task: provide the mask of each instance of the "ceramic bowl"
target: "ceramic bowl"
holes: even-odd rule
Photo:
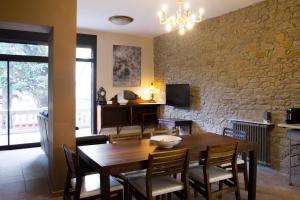
[[[168,148],[166,149],[172,148],[179,144],[182,140],[182,138],[176,136],[170,135],[160,135],[156,136],[152,136],[150,139],[151,143],[152,143],[162,148]]]
[[[117,102],[121,105],[126,105],[128,102],[128,100],[121,100]]]

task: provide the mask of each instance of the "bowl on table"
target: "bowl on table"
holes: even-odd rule
[[[179,144],[182,140],[183,139],[177,136],[169,135],[159,135],[157,136],[152,136],[150,139],[151,143],[157,145],[159,147],[164,148],[168,148],[166,149],[172,148]]]

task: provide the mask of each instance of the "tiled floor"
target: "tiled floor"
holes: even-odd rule
[[[0,200],[58,200],[63,197],[51,198],[49,193],[47,177],[47,159],[41,148],[33,148],[31,149],[27,149],[8,151],[0,151]],[[298,176],[294,182],[296,186],[288,186],[288,177],[268,168],[262,167],[258,167],[257,196],[257,200],[300,200],[300,176]],[[243,188],[243,178],[240,176],[241,192],[242,199],[247,199],[247,193]],[[229,200],[234,199],[234,194],[223,195],[223,200]],[[204,198],[200,196],[195,199],[203,200]]]
[[[9,151],[0,151],[0,200],[29,199],[44,199],[42,198],[35,198],[39,196],[44,196],[47,200],[49,197],[49,193],[47,177],[47,161],[46,157],[41,148],[34,148],[30,149],[25,149]]]

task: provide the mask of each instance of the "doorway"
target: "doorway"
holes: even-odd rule
[[[48,107],[48,44],[43,44],[35,42],[25,41],[20,42],[12,41],[0,41],[0,149],[11,149],[40,146],[40,135],[37,120],[37,114]]]

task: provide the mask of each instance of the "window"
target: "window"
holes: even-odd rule
[[[96,107],[95,103],[96,95],[96,45],[97,39],[95,35],[90,35],[78,34],[77,37],[76,60],[76,118],[77,136],[83,135],[87,133],[96,133]]]

